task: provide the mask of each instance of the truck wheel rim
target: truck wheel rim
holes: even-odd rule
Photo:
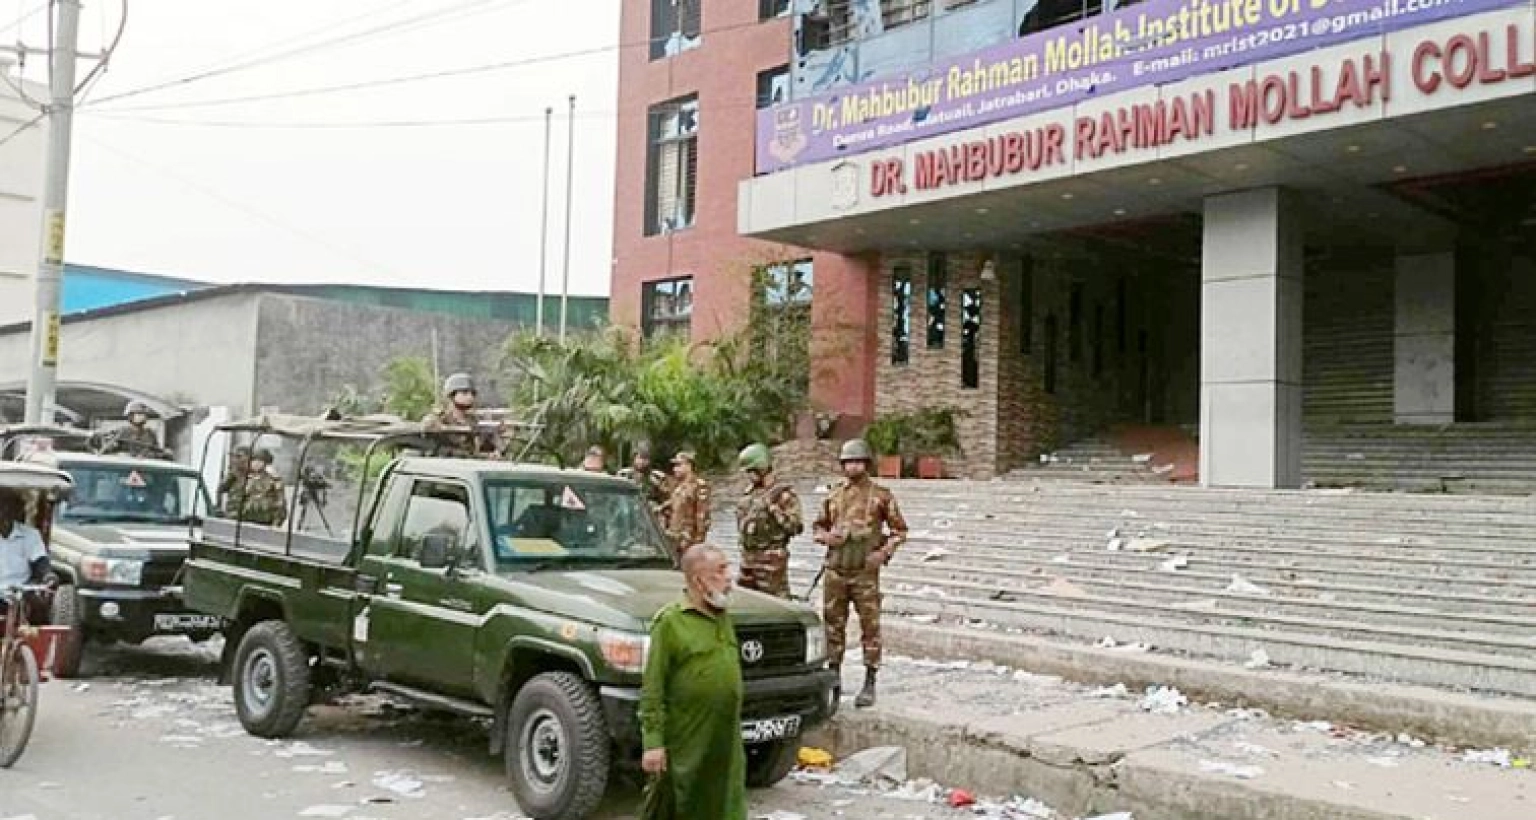
[[[277,686],[277,665],[274,657],[267,649],[256,649],[247,661],[242,683],[246,702],[257,716],[264,715],[270,708]]]
[[[558,717],[548,709],[540,709],[528,718],[522,733],[522,766],[526,781],[542,792],[551,791],[558,784],[564,769],[566,743],[563,727]]]

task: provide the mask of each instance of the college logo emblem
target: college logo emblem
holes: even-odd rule
[[[763,658],[765,650],[761,641],[753,639],[745,641],[741,644],[741,657],[743,661],[748,664],[754,664],[758,662]]]
[[[786,164],[795,160],[807,146],[808,140],[803,128],[801,113],[801,108],[797,105],[788,105],[773,110],[774,132],[768,147],[769,153],[778,161]]]
[[[831,206],[834,210],[845,211],[854,207],[858,202],[859,166],[853,162],[845,161],[833,166],[830,171],[831,178],[830,183]]]

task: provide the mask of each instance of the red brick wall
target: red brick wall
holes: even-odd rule
[[[764,260],[814,258],[813,326],[816,330],[812,356],[823,362],[814,379],[811,399],[820,407],[867,420],[873,409],[872,271],[865,260],[744,239],[737,234],[737,184],[754,174],[756,73],[787,63],[792,35],[788,18],[757,23],[759,0],[709,0],[703,4],[701,47],[673,57],[651,61],[647,46],[631,45],[621,50],[611,312],[614,324],[638,328],[641,320],[641,290],[644,282],[686,275],[694,276],[693,339],[703,342],[741,327],[747,319],[749,270]],[[648,108],[654,104],[695,93],[699,101],[699,157],[695,225],[665,236],[644,236]],[[620,42],[638,45],[650,37],[650,0],[624,0]]]

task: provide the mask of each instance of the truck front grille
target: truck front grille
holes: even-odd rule
[[[806,640],[804,628],[798,625],[787,626],[776,625],[772,626],[738,626],[737,631],[743,675],[749,678],[756,677],[786,668],[803,666],[805,662]]]

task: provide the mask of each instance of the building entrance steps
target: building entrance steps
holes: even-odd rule
[[[926,778],[976,794],[1026,796],[1050,807],[1061,819],[1129,811],[1139,820],[1409,820],[1528,820],[1536,794],[1536,778],[1518,750],[1507,753],[1508,767],[1473,760],[1507,758],[1496,750],[1437,745],[1409,731],[1373,732],[1353,728],[1343,721],[1293,720],[1172,690],[1152,699],[1141,686],[1079,684],[982,660],[949,662],[891,656],[883,667],[881,702],[869,711],[847,708],[806,742],[828,748],[837,759],[877,745],[905,747],[908,778]],[[856,650],[845,660],[845,691],[857,681]]]
[[[1463,740],[1514,735],[1536,746],[1536,711],[1510,720],[1474,719],[1402,696],[1366,706],[1379,686],[1394,683],[1436,705],[1441,694],[1497,706],[1536,692],[1536,500],[1510,497],[1426,496],[1338,491],[1230,491],[1160,485],[1117,486],[1004,480],[987,482],[890,482],[912,527],[910,541],[884,573],[886,645],[952,660],[987,658],[1023,668],[1050,656],[1055,674],[1097,681],[1093,667],[1107,657],[1151,663],[1139,682],[1167,679],[1167,666],[1203,670],[1206,689],[1225,702],[1240,701],[1294,713],[1341,703],[1375,727],[1413,719],[1437,736]],[[1271,686],[1263,676],[1301,674],[1363,686],[1346,701],[1310,698],[1300,686]],[[823,552],[807,535],[791,544],[791,588],[800,593],[810,586]],[[825,486],[799,485],[808,525],[825,495]],[[722,509],[714,537],[723,547],[735,545],[732,515]],[[1260,676],[1227,678],[1234,671]]]

